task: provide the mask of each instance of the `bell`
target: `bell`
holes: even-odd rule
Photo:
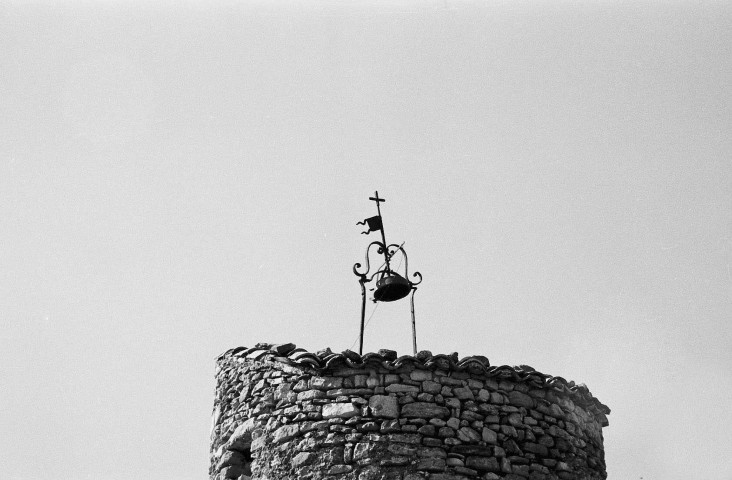
[[[404,278],[398,274],[393,272],[391,272],[377,281],[374,296],[374,300],[377,301],[389,302],[401,299],[407,296],[412,289],[412,285]]]

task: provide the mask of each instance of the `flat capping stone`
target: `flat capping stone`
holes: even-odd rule
[[[364,373],[376,369],[394,373],[408,369],[417,369],[446,372],[458,372],[464,375],[468,374],[485,379],[492,378],[499,382],[503,380],[527,385],[531,389],[544,389],[560,396],[568,396],[575,403],[594,415],[603,427],[608,425],[607,416],[611,409],[595,398],[584,384],[576,384],[561,377],[544,374],[527,365],[511,366],[492,366],[486,356],[477,355],[460,358],[457,352],[449,354],[434,354],[428,351],[422,351],[414,355],[397,356],[396,352],[384,349],[360,355],[350,350],[335,354],[329,347],[313,353],[298,347],[292,343],[283,344],[257,343],[253,348],[239,347],[228,350],[216,358],[217,366],[222,370],[231,362],[270,362],[287,370],[293,367],[317,375],[345,376]]]

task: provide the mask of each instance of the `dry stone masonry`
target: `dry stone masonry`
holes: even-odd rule
[[[602,430],[608,423],[609,408],[594,398],[586,387],[538,372],[529,366],[491,366],[483,356],[432,355],[429,351],[397,358],[396,352],[385,350],[361,356],[349,350],[339,354],[327,350],[311,353],[291,345],[258,344],[255,348],[237,348],[226,352],[217,359],[217,383],[211,437],[210,480],[288,480],[311,479],[383,480],[535,480],[606,479]]]

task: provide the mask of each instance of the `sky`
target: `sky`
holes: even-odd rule
[[[725,2],[428,1],[179,2],[0,2],[0,411],[0,460],[4,479],[199,479],[207,477],[210,420],[214,396],[214,357],[232,347],[291,342],[312,351],[357,349],[361,289],[352,271],[370,240],[355,223],[377,213],[368,197],[380,192],[387,242],[404,244],[411,268],[425,277],[415,296],[418,349],[488,357],[493,365],[525,365],[584,384],[613,411],[604,430],[607,468],[610,480],[732,479],[732,322],[732,6]],[[409,301],[367,306],[366,352],[386,348],[411,355]]]

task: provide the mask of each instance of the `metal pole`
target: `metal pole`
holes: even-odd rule
[[[411,303],[412,328],[413,344],[413,353],[416,357],[417,352],[416,333],[416,324],[414,306],[414,295],[417,289],[415,286],[412,290]]]
[[[364,326],[365,318],[366,292],[364,282],[362,277],[359,281],[361,287],[362,293],[362,304],[361,315],[360,332],[359,355],[363,355],[363,346],[364,334],[365,324]]]
[[[388,250],[387,245],[385,238],[385,231],[384,227],[383,218],[380,211],[380,202],[385,202],[385,200],[378,197],[378,191],[375,191],[375,202],[377,206],[377,212],[381,222],[381,233],[382,239],[384,246],[384,252],[386,267],[386,272],[391,273]],[[373,200],[374,198],[369,198]]]

